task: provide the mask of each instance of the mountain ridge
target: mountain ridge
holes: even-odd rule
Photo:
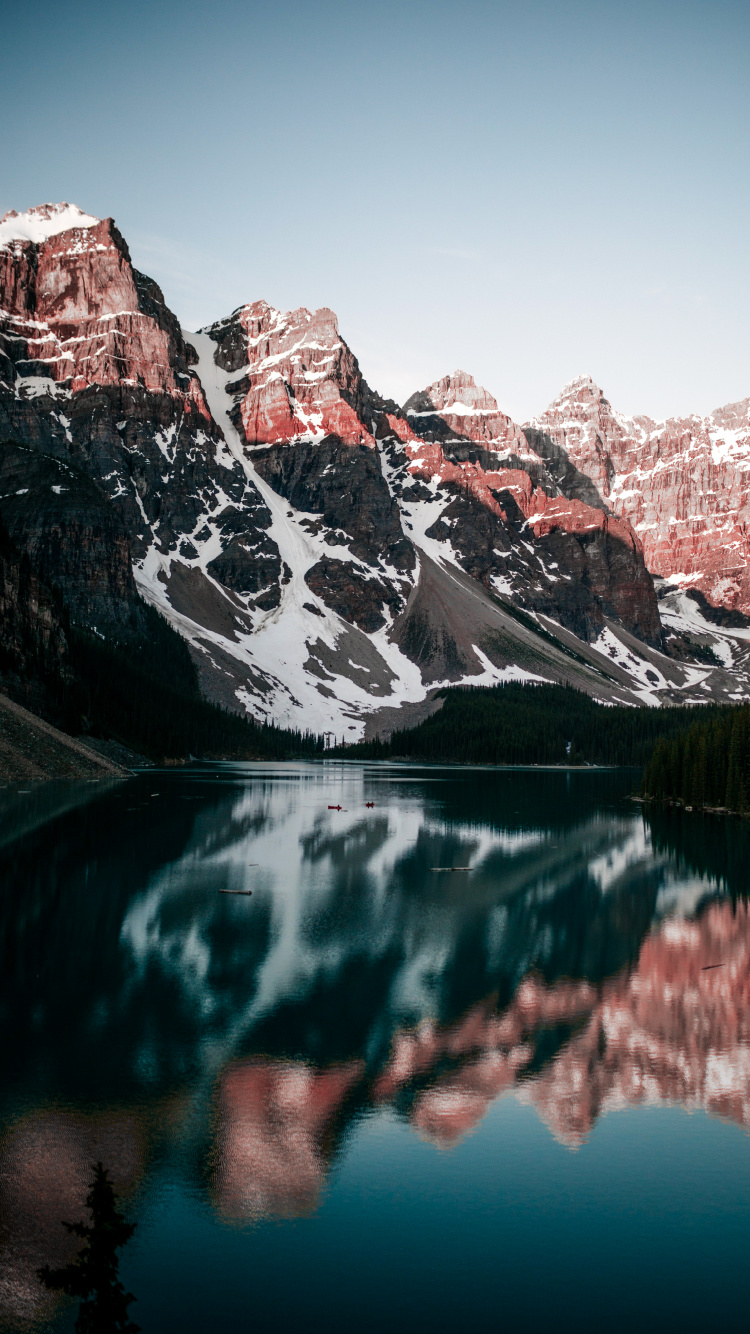
[[[0,220],[0,438],[84,472],[112,514],[137,588],[188,642],[206,696],[258,719],[353,740],[402,707],[430,710],[435,689],[448,684],[531,680],[570,681],[599,699],[635,703],[734,697],[750,690],[744,630],[713,626],[681,599],[679,583],[658,602],[641,540],[614,479],[631,441],[587,376],[571,386],[579,434],[568,440],[566,390],[533,426],[518,426],[464,370],[436,381],[399,406],[370,389],[331,309],[276,311],[266,300],[247,303],[197,333],[181,329],[157,285],[136,270],[116,225],[60,204]],[[0,497],[0,514],[12,512],[14,542],[29,551],[39,549],[39,516],[50,510],[42,482],[22,507],[10,495]],[[77,576],[69,540],[58,561],[63,596],[91,626],[94,606]],[[742,432],[742,403],[721,410],[736,424],[719,429]],[[590,421],[598,413],[607,421],[602,440]],[[714,643],[718,658],[706,670],[705,653]]]

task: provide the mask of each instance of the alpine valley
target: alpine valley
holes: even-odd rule
[[[134,651],[156,608],[187,643],[205,698],[259,720],[350,741],[414,723],[437,707],[436,692],[448,684],[490,684],[512,680],[568,683],[604,702],[664,704],[734,701],[750,695],[750,398],[703,417],[659,422],[619,414],[587,376],[572,382],[536,420],[519,426],[462,370],[435,381],[399,406],[369,388],[331,310],[281,312],[257,299],[198,332],[182,330],[155,283],[135,269],[117,225],[61,203],[7,214],[0,223],[0,612],[4,676],[23,673],[30,650],[64,658],[67,625]]]

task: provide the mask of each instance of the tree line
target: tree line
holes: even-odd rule
[[[673,736],[659,738],[645,769],[642,788],[643,795],[658,800],[678,800],[687,806],[721,808],[740,813],[750,813],[750,706],[742,705],[723,712],[719,716],[696,721],[685,731]]]
[[[517,765],[591,764],[642,767],[649,759],[658,740],[684,734],[699,719],[717,719],[733,713],[731,706],[680,706],[660,708],[603,705],[570,686],[514,682],[490,687],[451,687],[442,692],[442,708],[414,727],[393,732],[389,740],[367,742],[337,749],[336,754],[365,759],[403,758],[430,762]]]
[[[85,738],[113,740],[150,759],[176,758],[279,759],[322,754],[326,743],[322,736],[260,723],[210,702],[203,696],[188,645],[157,610],[138,597],[134,601],[129,622],[106,626],[106,635],[73,619],[60,588],[45,583],[32,565],[28,553],[17,548],[0,517],[0,690],[65,732]]]
[[[137,598],[129,623],[107,629],[106,636],[74,621],[58,588],[47,586],[35,573],[27,553],[17,550],[0,518],[0,689],[69,735],[114,740],[148,758],[285,758],[323,754],[324,737],[256,722],[211,702],[202,695],[194,662],[186,643],[157,610]]]
[[[148,628],[139,638],[136,652],[132,643],[103,640],[74,626],[68,628],[69,672],[52,683],[64,731],[113,739],[150,758],[282,759],[323,754],[324,739],[314,734],[285,729],[244,717],[207,700],[201,693],[196,671],[187,644],[156,610],[143,603],[142,612]]]

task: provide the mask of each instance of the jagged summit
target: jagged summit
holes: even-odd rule
[[[695,415],[656,422],[645,416],[632,417],[616,412],[590,376],[582,376],[571,382],[543,413],[526,426],[527,433],[542,432],[566,456],[579,473],[594,482],[604,503],[630,522],[643,541],[648,569],[680,586],[698,589],[716,606],[746,614],[750,609],[750,546],[747,535],[750,516],[750,400],[742,400],[718,410],[705,419]]]
[[[497,413],[499,409],[496,399],[485,389],[477,385],[473,376],[459,369],[427,386],[422,393],[430,402],[435,410],[460,415],[467,413],[489,412]]]
[[[11,210],[0,220],[0,245],[4,245],[12,241],[29,241],[39,245],[51,237],[69,230],[79,228],[88,228],[98,225],[101,220],[94,216],[84,213],[77,205],[61,202],[56,204],[46,203],[32,208],[22,213]]]
[[[503,454],[528,452],[521,429],[499,408],[497,401],[489,391],[478,385],[472,375],[459,369],[416,392],[404,404],[401,411],[418,435],[427,440],[439,440],[446,444],[452,441],[458,444],[468,441],[498,450]]]
[[[299,307],[291,311],[283,312],[264,299],[259,299],[252,302],[246,302],[236,307],[229,316],[202,327],[198,332],[209,334],[215,338],[217,331],[239,321],[246,330],[255,322],[261,333],[280,332],[303,334],[307,332],[307,341],[311,341],[316,333],[339,338],[338,320],[334,311],[326,307],[317,308],[314,312],[305,307]]]
[[[246,441],[253,446],[285,440],[322,440],[333,433],[347,444],[375,444],[365,420],[365,401],[369,392],[360,372],[358,362],[339,334],[337,316],[326,306],[312,312],[303,307],[283,313],[263,299],[240,307],[229,317],[200,331],[216,343],[215,361],[225,372],[245,371],[246,380],[240,409]]]
[[[587,374],[582,374],[574,378],[565,385],[562,390],[549,404],[548,411],[564,404],[573,402],[584,404],[608,402],[602,390],[591,376]]]

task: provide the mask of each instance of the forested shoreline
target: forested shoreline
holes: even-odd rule
[[[691,705],[657,709],[603,705],[571,687],[542,684],[511,683],[490,687],[455,687],[445,690],[443,707],[415,727],[394,732],[388,740],[366,742],[339,749],[335,754],[362,759],[406,759],[438,763],[523,765],[601,765],[649,767],[655,755],[682,755],[685,738],[714,727],[722,737],[742,710],[737,706]],[[663,757],[658,761],[660,774],[664,765]],[[663,796],[673,795],[664,788]]]
[[[644,772],[642,795],[650,800],[679,802],[689,809],[709,809],[744,814],[750,813],[750,706],[741,704],[708,719],[694,722],[684,733],[658,739]]]
[[[289,730],[232,712],[206,699],[200,691],[196,670],[187,645],[156,610],[144,605],[149,631],[134,653],[128,646],[101,640],[73,628],[69,632],[71,672],[67,679],[56,678],[53,688],[66,732],[114,739],[153,760],[164,758],[251,759],[284,759],[322,754],[323,738]]]

